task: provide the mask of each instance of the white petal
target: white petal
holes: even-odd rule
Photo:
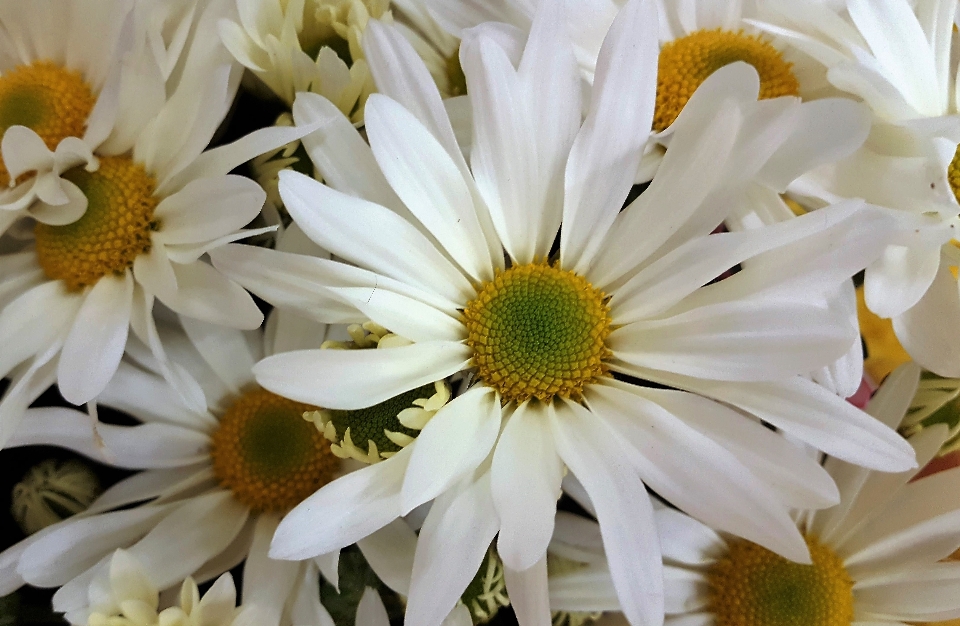
[[[893,320],[893,327],[899,341],[918,364],[940,375],[952,377],[960,376],[960,325],[945,322],[945,320],[956,320],[960,315],[960,295],[957,282],[943,262],[941,266],[933,283],[916,305]]]
[[[651,504],[642,482],[624,459],[625,451],[617,436],[605,423],[589,412],[574,414],[567,405],[560,405],[551,424],[559,454],[571,471],[582,482],[595,506],[614,584],[624,612],[631,623],[637,626],[658,626],[663,620],[663,589],[661,556]]]
[[[389,626],[389,619],[386,610],[378,593],[372,587],[366,587],[357,608],[355,625],[358,626]]]
[[[117,369],[126,344],[131,318],[134,282],[131,272],[125,270],[122,277],[104,276],[88,292],[77,314],[70,332],[64,344],[58,367],[58,383],[61,393],[69,402],[78,405],[88,402],[103,390]]]
[[[256,356],[251,350],[243,333],[239,331],[181,316],[180,321],[193,346],[197,349],[204,360],[229,389],[234,393],[239,394],[242,387],[253,381],[252,370],[255,364]]]
[[[159,234],[163,242],[174,244],[187,244],[203,242],[234,232],[246,225],[258,215],[265,199],[265,193],[255,182],[241,176],[230,175],[219,177],[207,177],[191,181],[184,188],[162,200],[154,211],[161,224]]]
[[[96,516],[88,518],[73,520],[51,532],[29,546],[20,559],[18,570],[25,580],[31,584],[42,587],[62,585],[88,568],[118,547],[127,545],[141,537],[170,511],[168,507],[145,506]]]
[[[469,583],[475,576],[497,531],[498,522],[490,491],[489,472],[460,488],[445,493],[434,503],[420,532],[405,620],[407,623],[425,626],[439,626],[454,607]]]
[[[32,130],[23,126],[16,125],[7,129],[0,144],[0,150],[2,150],[4,163],[10,175],[10,179],[14,180],[24,173],[30,171],[37,171],[41,173],[53,167],[53,154],[46,146],[42,139]]]
[[[222,489],[191,499],[173,511],[162,520],[141,540],[129,548],[131,554],[140,560],[158,588],[164,589],[181,581],[201,567],[205,562],[226,548],[243,527],[250,511],[235,499],[231,492]]]
[[[815,383],[800,377],[796,377],[788,381],[753,383],[717,383],[692,379],[674,380],[678,385],[729,404],[752,413],[783,431],[831,455],[851,463],[883,471],[903,471],[915,466],[914,453],[905,440],[888,427]]]
[[[717,380],[774,380],[811,371],[840,357],[855,340],[856,330],[841,323],[836,310],[811,304],[779,302],[771,299],[752,298],[689,310],[665,319],[635,322],[614,330],[608,342],[617,358],[635,365]]]
[[[487,456],[496,439],[500,429],[501,411],[498,395],[489,387],[478,385],[452,401],[439,410],[417,437],[403,484],[402,497],[402,508],[405,515],[421,504],[433,499],[478,467]]]
[[[726,544],[716,531],[686,515],[676,510],[664,507],[655,513],[664,562],[668,564],[695,566],[702,566],[711,564],[717,555],[722,554]]]
[[[261,514],[257,519],[252,543],[244,566],[242,595],[244,604],[256,605],[264,612],[263,621],[264,626],[278,626],[285,606],[297,581],[301,565],[297,562],[278,561],[267,557],[269,545],[279,521],[279,516],[271,514]]]
[[[208,264],[200,261],[184,265],[174,263],[173,268],[177,283],[177,291],[171,294],[156,294],[159,299],[172,310],[186,316],[230,327],[248,330],[258,328],[263,320],[263,315],[249,294],[239,285],[226,277]]]
[[[840,500],[837,488],[830,476],[807,452],[759,423],[725,406],[694,394],[674,391],[637,388],[636,392],[654,401],[690,426],[720,444],[729,451],[759,479],[773,488],[784,503],[795,508],[819,509],[837,504]]]
[[[271,543],[270,557],[275,559],[300,560],[326,554],[347,546],[371,534],[400,516],[400,492],[402,481],[412,450],[409,445],[391,458],[347,474],[333,481],[302,502],[283,518]]]
[[[61,407],[48,407],[28,410],[22,423],[8,443],[8,447],[32,445],[53,445],[69,449],[114,467],[137,469],[178,467],[199,463],[209,458],[209,439],[205,434],[176,426],[158,423],[135,426],[119,426],[95,422],[84,413]]]
[[[549,428],[548,415],[553,408],[538,402],[529,401],[520,405],[509,418],[496,448],[491,469],[491,489],[501,524],[497,546],[497,550],[506,567],[518,571],[529,569],[542,559],[553,534],[557,499],[560,494],[563,466],[557,454]]]
[[[583,271],[587,267],[619,211],[632,185],[652,123],[655,99],[658,48],[657,41],[657,11],[654,2],[633,0],[619,12],[605,39],[598,58],[590,111],[570,152],[564,183],[565,194],[561,241],[561,258],[564,265]]]
[[[379,205],[338,192],[296,172],[281,172],[279,188],[286,206],[297,223],[312,240],[344,259],[381,274],[423,289],[437,292],[453,302],[464,303],[476,293],[470,283],[418,229],[394,212]]]
[[[322,123],[319,128],[301,140],[316,168],[328,185],[341,192],[399,211],[406,211],[380,170],[369,147],[346,116],[330,101],[316,94],[305,92],[298,94],[292,109],[295,121],[299,124]],[[365,43],[369,41],[369,31],[364,38]]]
[[[492,278],[492,263],[485,236],[479,222],[470,189],[454,162],[437,140],[413,115],[391,99],[374,94],[368,101],[365,111],[366,125],[373,153],[385,176],[401,200],[463,270],[476,279],[483,280]]]
[[[916,304],[934,281],[940,264],[940,247],[935,245],[927,247],[888,246],[884,251],[883,255],[867,268],[864,284],[864,294],[869,308],[880,317],[887,318],[899,315]]]
[[[417,543],[417,535],[401,517],[357,542],[359,548],[373,571],[382,582],[401,595],[408,595],[411,575]]]
[[[24,292],[0,310],[0,343],[4,348],[0,353],[0,375],[6,377],[15,366],[43,351],[65,332],[83,301],[82,297],[74,296],[67,291],[61,281],[47,281]]]
[[[712,527],[744,537],[794,561],[809,562],[807,547],[789,515],[786,507],[772,490],[718,443],[690,427],[655,403],[643,398],[627,383],[611,383],[592,387],[587,398],[592,410],[627,443],[637,451],[627,456],[643,479],[655,491],[680,509]],[[586,414],[587,410],[573,407],[579,416]]]
[[[414,388],[442,379],[464,368],[469,360],[469,349],[463,345],[444,341],[434,341],[393,348],[349,351],[331,350],[303,350],[272,356],[259,362],[253,370],[259,384],[280,395],[325,408],[350,410],[374,405]]]
[[[547,568],[545,553],[534,565],[522,571],[514,570],[504,565],[504,577],[509,597],[519,622],[527,626],[549,626],[551,622],[551,616],[547,578]]]

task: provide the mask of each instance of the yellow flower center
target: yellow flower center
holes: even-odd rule
[[[792,562],[764,548],[745,540],[738,540],[730,544],[729,551],[712,566],[708,573],[710,593],[709,611],[715,615],[716,626],[850,626],[853,620],[853,583],[840,558],[815,538],[807,536],[806,541],[811,553],[812,565],[803,565]]]
[[[322,434],[309,422],[303,419],[303,413],[317,408],[280,397],[258,387],[240,396],[221,417],[219,426],[213,434],[211,453],[215,476],[223,487],[230,490],[238,500],[255,512],[272,511],[283,512],[292,508],[331,480],[340,465]]]
[[[10,127],[16,125],[26,126],[38,134],[52,151],[64,138],[72,136],[82,137],[87,121],[96,101],[94,94],[79,72],[63,68],[49,61],[37,61],[31,64],[19,66],[0,76],[0,135]],[[8,185],[9,178],[6,168],[0,164],[0,185]]]
[[[960,203],[960,145],[958,145],[953,158],[947,169],[948,182],[955,197]]]
[[[731,63],[742,61],[752,65],[758,72],[760,79],[760,99],[799,94],[799,84],[791,69],[792,65],[784,60],[781,52],[759,36],[750,36],[737,32],[716,29],[697,31],[666,44],[660,52],[658,67],[658,80],[654,121],[654,131],[662,131],[672,124],[695,91],[713,72]]]
[[[88,209],[78,221],[62,226],[53,226],[39,223],[35,226],[36,248],[40,265],[51,280],[65,280],[68,289],[75,290],[94,284],[103,276],[121,273],[132,265],[136,257],[151,250],[151,234],[158,226],[153,217],[158,201],[153,195],[156,182],[140,164],[134,162],[128,157],[101,157],[98,172],[88,172],[80,166],[64,173],[63,178],[73,182],[88,198]]]
[[[473,363],[481,380],[496,389],[505,401],[522,402],[532,397],[547,401],[556,396],[578,398],[587,384],[606,374],[605,361],[611,354],[605,342],[612,328],[606,295],[577,274],[543,262],[535,262],[498,272],[494,279],[482,285],[475,299],[468,303],[463,313],[468,335],[466,343],[473,351]]]

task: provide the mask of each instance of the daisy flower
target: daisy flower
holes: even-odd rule
[[[142,563],[125,550],[117,549],[110,559],[108,576],[91,583],[89,594],[97,605],[84,626],[152,626],[156,624],[167,626],[252,626],[263,623],[256,608],[248,606],[236,607],[236,590],[231,574],[226,573],[219,577],[201,598],[196,581],[189,577],[183,581],[179,591],[178,604],[159,610],[160,600],[159,590],[154,586]]]
[[[891,319],[897,338],[913,359],[926,368],[945,376],[960,376],[960,325],[943,320],[960,320],[959,285],[950,268],[960,265],[960,249],[949,243],[960,223],[957,195],[960,190],[960,160],[957,149],[960,140],[960,116],[957,109],[956,61],[951,59],[956,1],[917,4],[904,0],[850,0],[837,9],[813,2],[782,2],[778,0],[765,3],[770,10],[768,19],[755,25],[786,40],[825,68],[827,78],[836,88],[862,99],[877,117],[864,148],[833,165],[818,169],[791,185],[790,192],[811,202],[834,201],[840,197],[861,197],[872,203],[899,209],[905,222],[913,222],[918,235],[911,244],[892,246],[867,269],[864,284],[866,305],[878,316]]]
[[[251,370],[258,359],[278,348],[317,346],[325,337],[325,326],[287,314],[271,320],[264,338],[183,318],[187,334],[172,331],[164,338],[176,360],[191,370],[211,401],[202,413],[187,409],[159,373],[149,351],[136,354],[138,365],[124,361],[97,402],[130,414],[141,423],[132,426],[92,425],[89,416],[67,408],[32,408],[8,445],[54,445],[71,449],[113,467],[140,471],[110,488],[87,511],[25,539],[0,555],[0,592],[8,593],[25,582],[39,587],[61,587],[54,597],[54,608],[74,623],[85,623],[90,611],[99,611],[87,596],[86,587],[108,577],[110,556],[116,548],[124,548],[144,564],[152,586],[163,591],[189,576],[204,582],[245,560],[243,601],[260,605],[265,613],[260,624],[331,623],[317,596],[319,573],[336,586],[339,550],[298,562],[280,561],[267,557],[267,548],[282,515],[352,465],[335,455],[325,437],[303,414],[314,407],[279,397],[255,384]],[[378,576],[400,593],[406,593],[416,537],[402,519],[359,542],[359,547]],[[376,417],[382,406],[340,416],[355,425]]]
[[[294,118],[322,125],[303,142],[328,186],[294,172],[281,172],[281,195],[295,221],[310,238],[346,262],[233,245],[213,252],[214,265],[272,304],[329,322],[361,315],[412,343],[387,350],[297,351],[266,359],[254,369],[260,385],[283,396],[332,410],[357,410],[462,371],[469,378],[464,391],[436,414],[409,445],[390,458],[333,481],[294,509],[279,526],[271,551],[276,558],[302,559],[347,545],[435,498],[419,537],[406,619],[428,626],[442,622],[474,575],[496,534],[508,592],[522,624],[540,619],[546,609],[544,559],[565,467],[580,479],[595,504],[625,610],[636,625],[662,621],[661,564],[645,482],[685,510],[800,561],[808,558],[806,546],[786,512],[786,503],[826,506],[836,501],[835,487],[820,467],[761,424],[708,397],[737,406],[816,446],[866,466],[898,471],[913,465],[912,452],[896,433],[799,375],[830,362],[856,340],[856,332],[822,298],[874,258],[894,233],[887,215],[855,203],[755,231],[711,235],[749,181],[794,166],[775,152],[791,137],[816,137],[822,130],[794,98],[757,102],[757,78],[745,93],[733,75],[750,69],[738,64],[724,70],[683,109],[662,167],[647,190],[621,213],[647,138],[655,102],[657,39],[655,5],[639,0],[627,3],[604,42],[586,121],[581,122],[581,80],[559,6],[541,6],[517,69],[487,26],[465,39],[460,52],[476,126],[468,167],[430,74],[399,32],[371,21],[365,34],[367,56],[381,93],[370,96],[365,114],[369,148],[334,105],[308,93],[294,104]],[[751,257],[758,261],[749,269],[704,288],[717,275]],[[657,390],[638,379],[697,392]]]
[[[953,468],[916,480],[917,469],[885,476],[831,458],[825,465],[841,488],[841,503],[824,511],[797,511],[794,516],[811,552],[812,564],[792,563],[758,545],[710,528],[672,509],[661,509],[657,515],[665,563],[667,624],[704,625],[803,624],[842,626],[935,622],[960,617],[960,563],[944,560],[960,546],[960,504],[945,495],[960,489],[960,469]],[[920,369],[911,363],[893,373],[866,409],[890,426],[898,425],[917,386]],[[922,467],[935,455],[947,433],[942,424],[909,439]],[[598,579],[591,590],[582,589],[581,599],[589,595],[598,603],[609,597],[612,588]],[[576,598],[567,590],[556,589],[559,603],[592,606],[591,602]]]
[[[263,129],[224,147],[203,151],[231,105],[241,69],[233,64],[219,43],[194,37],[178,71],[176,86],[166,85],[160,73],[146,73],[135,92],[121,91],[97,104],[103,113],[82,140],[96,160],[96,168],[73,167],[60,172],[55,166],[49,177],[67,181],[83,197],[84,211],[78,220],[58,225],[23,218],[18,226],[29,242],[15,253],[0,255],[0,342],[5,347],[0,360],[0,375],[14,379],[0,406],[0,445],[8,439],[25,409],[42,391],[56,381],[64,398],[78,406],[97,397],[116,370],[127,343],[129,329],[152,350],[164,374],[193,408],[203,409],[201,390],[180,366],[168,361],[156,331],[153,313],[155,301],[183,315],[236,328],[257,328],[263,316],[248,294],[201,259],[208,250],[252,233],[240,229],[259,214],[265,194],[253,181],[227,173],[259,153],[303,135],[303,128]],[[12,178],[48,165],[49,148],[34,132],[18,125],[6,130],[4,145],[17,136],[20,146],[3,160]],[[224,13],[213,1],[192,28],[203,33]],[[0,75],[0,92],[7,77]]]

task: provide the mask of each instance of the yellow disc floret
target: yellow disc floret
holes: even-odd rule
[[[545,401],[557,396],[579,398],[585,385],[608,373],[605,361],[611,354],[605,343],[612,328],[606,295],[577,274],[543,262],[534,262],[497,272],[495,278],[481,286],[475,299],[468,303],[463,313],[468,335],[466,342],[473,351],[473,365],[477,368],[480,379],[497,390],[505,401],[522,402],[532,397]]]
[[[958,145],[953,158],[947,169],[948,182],[956,199],[960,202],[960,145]]]
[[[807,536],[806,541],[811,553],[812,565],[805,565],[792,562],[764,548],[745,540],[737,540],[730,543],[728,552],[713,565],[708,573],[710,599],[708,610],[714,614],[716,626],[850,626],[853,620],[853,582],[839,557],[815,538]]]
[[[221,417],[219,426],[213,434],[211,452],[215,476],[223,487],[230,490],[238,500],[256,512],[270,511],[283,512],[292,508],[332,479],[340,464],[323,435],[309,422],[302,418],[303,413],[317,408],[281,397],[258,387],[241,395]]]
[[[752,65],[758,72],[760,79],[760,99],[799,94],[799,84],[791,69],[792,65],[783,59],[782,53],[761,37],[720,29],[700,30],[666,44],[660,52],[658,64],[658,80],[654,121],[654,131],[662,131],[672,124],[695,91],[713,72],[731,63],[742,61]]]
[[[151,246],[151,232],[158,227],[153,215],[159,200],[153,196],[155,181],[140,164],[134,162],[128,157],[101,157],[98,172],[88,172],[80,166],[65,173],[62,177],[72,182],[87,196],[88,209],[78,221],[62,226],[54,226],[38,223],[35,228],[36,246],[39,263],[49,278],[64,280],[69,289],[76,290],[96,283],[100,278],[109,274],[119,274],[131,266],[138,255],[148,252]]]
[[[79,72],[67,69],[48,61],[37,61],[31,64],[19,66],[0,76],[0,136],[9,126],[19,125],[28,127],[39,135],[49,149],[53,150],[62,139],[72,136],[83,137],[87,121],[96,101],[94,94]],[[9,178],[5,167],[0,164],[0,185],[8,184]]]

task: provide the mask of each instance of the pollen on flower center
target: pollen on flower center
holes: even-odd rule
[[[259,388],[242,394],[226,411],[212,437],[211,453],[215,475],[222,486],[231,491],[238,500],[256,512],[289,510],[331,480],[341,463],[332,453],[329,444],[311,423],[304,420],[302,414],[316,408],[284,398]]]
[[[960,203],[960,145],[958,145],[953,158],[948,166],[947,171],[948,182],[955,197]]]
[[[745,540],[731,542],[728,552],[713,565],[708,573],[710,600],[709,609],[714,615],[717,626],[850,626],[853,620],[853,583],[840,558],[815,538],[807,536],[806,541],[811,553],[812,565],[804,565],[792,562],[764,548]]]
[[[79,72],[67,69],[48,61],[37,61],[28,65],[19,66],[0,76],[0,136],[10,127],[16,125],[26,126],[38,134],[52,151],[63,138],[73,136],[82,137],[90,114],[96,101],[94,94]],[[0,185],[6,185],[10,182],[6,168],[0,164]]]
[[[80,166],[63,173],[63,178],[72,182],[87,196],[88,209],[79,220],[61,227],[38,223],[35,227],[36,248],[39,263],[49,278],[64,280],[69,290],[75,290],[94,284],[103,276],[121,273],[132,265],[137,256],[149,251],[151,246],[151,232],[158,227],[153,215],[159,200],[153,196],[155,181],[141,165],[126,157],[100,157],[100,168],[95,172],[88,172]]]
[[[605,342],[611,330],[611,320],[605,294],[577,274],[542,262],[534,262],[498,272],[494,279],[482,285],[477,295],[465,308],[463,315],[468,334],[466,343],[473,351],[473,363],[481,380],[496,389],[505,401],[522,402],[532,397],[547,401],[556,396],[578,398],[587,384],[606,374],[605,360],[611,355]]]
[[[784,60],[781,52],[759,36],[751,36],[721,29],[700,30],[666,44],[660,52],[658,64],[658,80],[654,121],[654,131],[662,131],[672,124],[695,91],[713,72],[731,63],[742,61],[752,65],[758,72],[760,79],[760,99],[799,94],[799,84],[791,69],[791,64]]]

